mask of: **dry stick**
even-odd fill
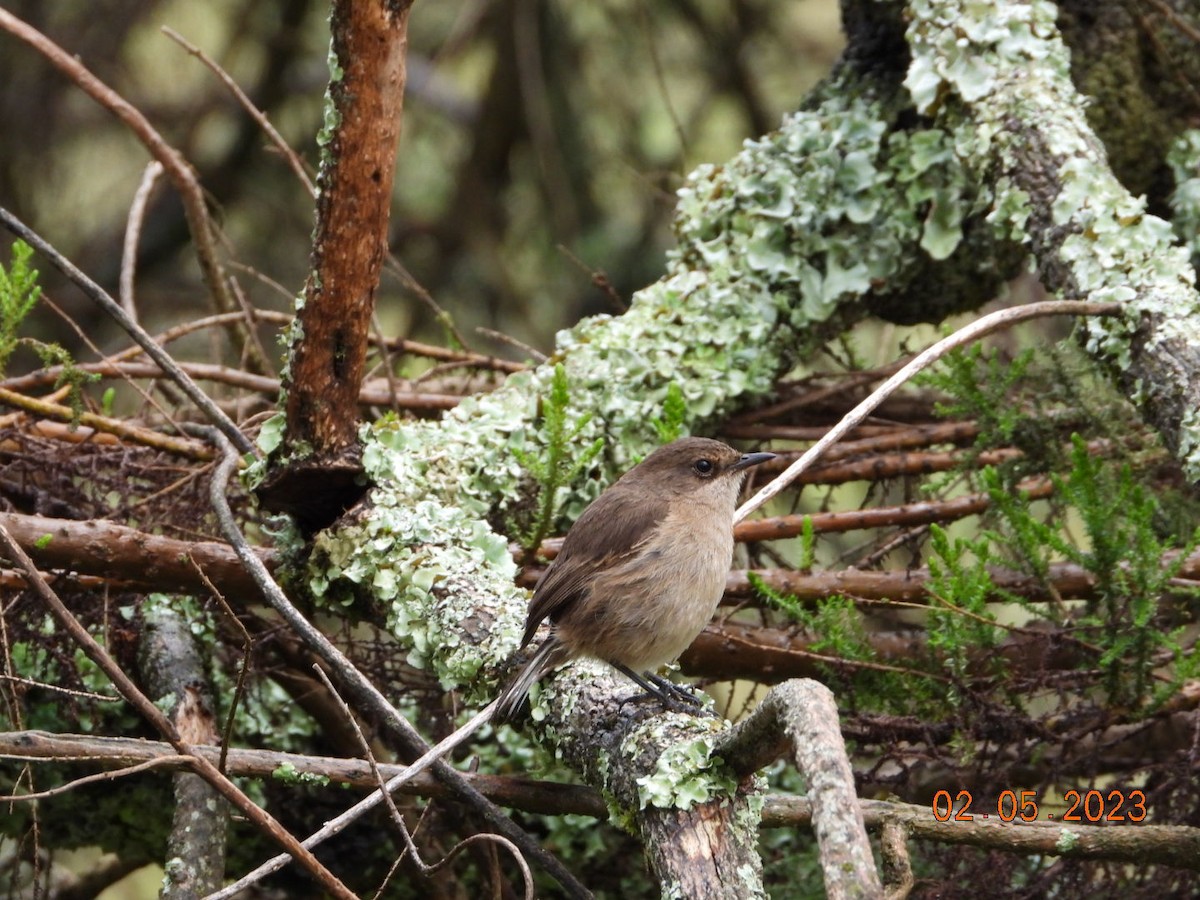
[[[498,701],[493,701],[466,724],[385,783],[382,791],[376,790],[341,814],[332,819],[302,842],[303,847],[310,849],[336,835],[376,806],[402,786],[411,781],[427,768],[437,764],[445,765],[440,759],[460,744],[476,730],[492,718]],[[208,895],[204,900],[227,900],[286,865],[289,860],[285,853],[271,859],[220,891]],[[583,893],[571,896],[591,897],[590,893],[580,886]],[[521,854],[514,842],[514,855],[520,860]]]
[[[848,413],[832,429],[780,475],[765,486],[738,509],[734,517],[735,525],[787,487],[831,446],[864,420],[884,400],[915,375],[938,360],[949,351],[972,342],[992,332],[1031,318],[1055,315],[1116,315],[1122,311],[1121,304],[1084,301],[1044,301],[999,311],[980,318],[921,352]]]
[[[312,651],[336,672],[345,690],[357,704],[375,716],[410,748],[424,748],[424,738],[331,641],[305,618],[288,599],[242,534],[233,517],[226,495],[227,484],[239,461],[223,434],[210,427],[192,426],[190,430],[204,434],[221,449],[222,457],[214,472],[210,486],[210,501],[222,532],[267,601]],[[563,888],[568,897],[591,898],[591,894],[562,863],[468,783],[462,774],[439,758],[491,717],[496,705],[494,700],[461,729],[424,754],[410,769],[432,765],[435,776],[458,794],[460,800],[468,804],[498,833],[510,839],[526,857],[537,861]],[[407,781],[418,773],[418,769],[396,777]]]
[[[253,802],[209,761],[193,751],[192,747],[180,737],[173,723],[146,696],[69,610],[45,580],[33,562],[0,521],[0,548],[24,573],[28,583],[60,625],[91,660],[98,666],[127,701],[182,755],[189,756],[193,770],[211,784],[261,830],[282,846],[316,878],[325,890],[340,898],[355,900],[355,896],[267,812]]]
[[[509,851],[521,870],[525,887],[525,900],[534,900],[534,888],[532,876],[527,864],[514,844],[500,835],[486,834],[474,835],[459,842],[436,863],[430,866],[424,863],[404,821],[383,779],[376,760],[357,720],[320,665],[313,665],[314,670],[342,711],[360,746],[380,790],[374,794],[384,800],[406,846],[406,852],[411,855],[420,872],[427,877],[435,873],[447,865],[465,849],[478,840],[499,843]],[[405,780],[410,780],[419,772],[414,771],[403,773]]]
[[[237,426],[199,387],[152,338],[112,297],[48,243],[6,209],[0,206],[0,223],[36,249],[85,294],[117,321],[121,326],[205,414],[221,432],[243,453],[255,453],[255,448]],[[0,22],[8,15],[0,9]]]
[[[209,68],[233,95],[242,107],[268,136],[287,161],[290,167],[312,197],[316,197],[316,188],[305,170],[303,163],[295,152],[272,125],[266,115],[254,105],[234,80],[221,67],[199,48],[189,42],[170,27],[162,26],[161,31]]]
[[[245,681],[249,670],[253,645],[253,640],[248,630],[230,606],[223,595],[211,581],[201,565],[189,554],[186,558],[197,574],[228,618],[240,632],[243,640],[242,655],[239,663],[238,672],[221,739],[221,753],[218,763],[218,769],[226,774],[228,753],[233,742],[233,735],[238,710],[245,692]]]
[[[123,246],[122,261],[119,283],[119,295],[122,307],[133,320],[137,318],[134,290],[134,279],[136,267],[137,249],[148,201],[154,187],[164,170],[160,162],[154,160],[147,165],[130,207]]]
[[[5,10],[0,9],[0,26],[24,41],[44,56],[98,104],[107,109],[129,128],[152,156],[160,162],[180,197],[205,283],[219,311],[231,311],[238,307],[230,295],[216,250],[214,234],[202,189],[191,166],[179,152],[167,143],[140,111],[92,74],[80,61],[28,24]]]
[[[1003,823],[1000,819],[938,822],[929,806],[888,801],[858,800],[867,828],[882,828],[889,820],[899,823],[919,839],[1019,853],[1141,863],[1158,862],[1194,871],[1200,870],[1200,827],[1142,824],[1127,828],[1054,821]],[[0,732],[0,758],[33,762],[92,762],[104,765],[130,765],[161,757],[161,767],[170,770],[187,765],[166,743],[156,741],[28,731]],[[579,814],[603,820],[609,815],[600,792],[583,786],[476,774],[470,778],[513,808],[546,815]],[[235,775],[266,779],[282,765],[292,765],[297,771],[369,788],[374,781],[360,760],[308,756],[267,750],[233,749],[229,765]],[[812,804],[805,796],[766,795],[760,829],[793,828],[812,825]],[[426,775],[406,792],[442,798],[448,794]],[[200,745],[192,748],[210,760],[218,759],[220,748]],[[381,771],[392,772],[403,767],[383,763]],[[1071,842],[1071,849],[1064,850],[1064,840]]]
[[[523,371],[529,368],[525,364],[477,353],[451,350],[446,348],[401,338],[386,338],[381,341],[390,349],[406,353],[483,369],[489,369],[510,373]],[[156,343],[163,345],[205,328],[222,326],[245,319],[242,311],[212,315],[175,326],[153,337]],[[282,326],[288,326],[295,318],[293,314],[270,310],[254,309],[254,320]],[[140,347],[132,347],[106,358],[112,363],[135,358],[145,351]],[[372,342],[378,344],[381,340],[373,335]]]
[[[41,416],[66,422],[75,422],[102,432],[110,433],[128,441],[198,460],[210,460],[214,457],[211,448],[192,439],[176,437],[129,424],[121,420],[86,412],[77,412],[68,407],[23,395],[0,387],[0,404],[22,409]]]
[[[0,803],[12,803],[38,801],[69,793],[91,783],[110,782],[142,772],[159,768],[189,768],[191,761],[189,757],[176,755],[158,757],[133,765],[80,777],[54,788],[23,794],[0,795]]]
[[[193,378],[224,384],[269,396],[278,395],[281,386],[278,379],[252,373],[236,368],[208,363],[184,363],[178,364],[181,371]],[[99,362],[79,364],[75,367],[79,372],[129,380],[133,378],[161,378],[166,374],[156,364],[144,362],[114,361],[116,357]],[[461,402],[463,395],[412,391],[401,391],[396,398],[400,408],[414,410],[444,410],[453,408]],[[1,381],[0,387],[12,390],[27,390],[33,387],[54,383],[64,370],[62,366],[53,366]],[[370,384],[362,384],[356,401],[361,405],[384,405],[390,402],[386,386],[382,389]]]
[[[162,764],[172,770],[185,766],[168,743],[158,741],[130,738],[64,734],[29,730],[0,732],[0,758],[27,761],[94,763],[103,766],[123,766],[167,756],[176,762]],[[603,820],[609,816],[601,792],[589,787],[515,777],[468,773],[464,777],[505,805],[534,814],[553,815],[576,814]],[[293,768],[300,773],[323,777],[333,784],[346,784],[372,790],[377,782],[360,759],[312,756],[272,750],[235,748],[229,750],[229,770],[235,776],[268,780],[281,766]],[[404,788],[404,793],[436,799],[454,799],[453,793],[427,773],[412,780]],[[218,761],[223,748],[201,745],[192,749],[214,762]],[[405,773],[405,766],[385,763],[378,768],[385,777]]]

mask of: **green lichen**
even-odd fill
[[[1176,234],[1189,249],[1194,266],[1200,259],[1200,129],[1193,129],[1184,132],[1177,138],[1167,157],[1175,182],[1175,188],[1169,200],[1174,214],[1173,223]]]
[[[671,744],[659,755],[653,772],[637,779],[639,804],[642,809],[649,807],[688,809],[699,803],[705,803],[718,797],[732,797],[738,784],[723,767],[723,760],[711,754],[715,745],[715,734],[710,730],[692,739]],[[639,743],[645,739],[644,728],[631,733],[625,744]],[[646,727],[659,727],[659,723],[653,722]]]
[[[1113,175],[1084,115],[1085,101],[1070,81],[1070,56],[1056,28],[1056,6],[1043,0],[1020,4],[989,4],[944,0],[914,0],[907,35],[913,58],[905,83],[919,111],[936,117],[952,134],[957,153],[981,176],[990,169],[1012,174],[1028,167],[1029,133],[1036,130],[1038,153],[1053,165],[1060,188],[1050,207],[1053,228],[1067,237],[1049,250],[1069,272],[1065,289],[1074,297],[1127,304],[1127,316],[1083,319],[1080,325],[1088,352],[1120,373],[1127,373],[1135,357],[1133,336],[1142,314],[1153,314],[1156,324],[1141,350],[1145,355],[1170,355],[1169,348],[1152,346],[1194,342],[1198,309],[1194,275],[1185,249],[1173,244],[1171,225],[1146,212],[1144,199],[1132,197]],[[1013,182],[1001,177],[988,220],[1001,240],[1019,236],[1028,215],[1029,198],[1013,191]],[[1200,478],[1200,438],[1195,415],[1180,418],[1179,455],[1191,478]],[[1135,382],[1128,393],[1139,406],[1152,399],[1156,386]]]
[[[899,281],[915,245],[932,258],[944,258],[961,242],[961,223],[988,200],[974,195],[953,147],[935,130],[888,133],[895,110],[859,91],[852,99],[833,91],[817,108],[788,116],[777,133],[747,143],[741,155],[723,167],[701,166],[681,192],[677,224],[679,243],[663,280],[639,292],[626,315],[591,318],[558,335],[556,353],[544,366],[510,376],[498,391],[467,398],[439,422],[384,420],[363,429],[364,461],[375,504],[362,521],[321,537],[307,573],[313,593],[335,603],[370,595],[416,665],[429,665],[446,686],[467,684],[485,663],[501,659],[517,646],[527,595],[513,587],[504,540],[491,529],[528,501],[531,485],[520,461],[545,453],[547,436],[539,425],[539,398],[551,395],[556,377],[564,379],[579,427],[571,443],[576,452],[602,439],[605,450],[564,498],[556,518],[568,525],[618,475],[660,442],[657,428],[669,400],[678,428],[695,434],[747,401],[770,394],[778,375],[846,324],[858,301],[876,285]],[[483,616],[487,625],[468,637],[462,625]]]
[[[1055,848],[1058,853],[1063,854],[1068,854],[1075,850],[1079,844],[1079,834],[1070,830],[1064,829],[1056,842]]]

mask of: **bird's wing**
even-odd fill
[[[522,646],[528,643],[543,620],[558,618],[581,598],[589,588],[595,574],[620,564],[631,556],[645,539],[652,534],[666,512],[666,504],[655,504],[652,508],[619,483],[612,486],[587,508],[569,532],[557,557],[538,581],[530,604]]]

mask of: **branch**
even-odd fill
[[[1166,864],[1194,870],[1200,869],[1200,830],[1195,827],[1142,825],[1123,827],[1042,822],[958,821],[938,822],[929,806],[888,801],[857,800],[867,828],[880,828],[888,821],[900,821],[914,838],[949,844],[960,844],[1009,852]],[[140,739],[23,731],[0,733],[0,758],[89,763],[118,768],[152,763],[167,769],[184,767],[187,763],[166,743]],[[607,819],[609,810],[600,792],[585,786],[466,772],[462,776],[493,801],[523,811],[547,815],[579,815]],[[229,775],[267,779],[285,772],[326,778],[333,783],[373,790],[376,781],[364,760],[311,756],[277,751],[234,748],[228,752]],[[812,802],[806,797],[771,795],[765,797],[761,829],[794,828],[812,824]],[[399,789],[400,793],[451,800],[455,794],[426,772]],[[215,764],[221,756],[222,748],[196,745],[193,750]],[[385,779],[404,773],[407,767],[382,763],[378,766]],[[1063,840],[1068,834],[1078,836],[1078,842]]]
[[[84,411],[80,412],[59,404],[34,398],[0,387],[0,403],[45,417],[66,422],[78,423],[101,432],[113,434],[131,443],[142,445],[197,460],[211,460],[213,456],[211,449],[204,445],[191,439],[175,437],[149,429],[130,424],[125,421]]]
[[[216,744],[218,737],[213,711],[213,700],[203,660],[188,624],[178,613],[162,603],[153,603],[145,612],[145,625],[139,637],[138,655],[141,678],[152,695],[170,704],[169,714],[181,737],[190,744]],[[218,792],[201,777],[191,772],[180,772],[173,779],[175,805],[168,837],[161,899],[166,900],[189,900],[217,889],[224,880],[226,856],[226,826],[230,811]]]
[[[751,714],[718,738],[712,753],[722,758],[740,778],[751,774],[789,749],[798,771],[804,775],[828,898],[880,896],[882,889],[855,789],[854,776],[839,725],[836,703],[829,689],[812,680],[794,680],[773,688]]]
[[[355,900],[354,895],[268,813],[252,801],[207,760],[194,754],[189,743],[181,738],[174,725],[137,687],[112,658],[65,606],[37,570],[33,562],[21,549],[4,526],[0,523],[0,546],[11,560],[23,571],[31,587],[57,622],[72,638],[79,647],[104,673],[127,701],[169,741],[179,754],[191,757],[194,769],[269,837],[278,843],[315,877],[323,887],[337,897]]]
[[[977,178],[986,178],[994,192],[986,208],[989,227],[1010,240],[1028,240],[1043,285],[1062,299],[1120,303],[1121,317],[1108,321],[1083,320],[1080,339],[1091,356],[1104,367],[1179,458],[1190,481],[1200,482],[1200,303],[1186,249],[1179,246],[1168,223],[1147,213],[1145,197],[1133,197],[1111,170],[1104,146],[1089,124],[1084,110],[1088,101],[1072,84],[1073,63],[1056,25],[1057,9],[1049,2],[978,5],[960,0],[938,0],[923,4],[909,4],[906,39],[913,55],[905,83],[918,114],[931,117]],[[858,3],[856,17],[875,16]]]
[[[76,57],[66,52],[44,35],[7,11],[0,9],[0,25],[40,53],[97,103],[111,112],[124,124],[163,167],[181,199],[202,274],[211,297],[219,311],[233,311],[237,305],[229,290],[217,253],[213,227],[207,210],[203,191],[192,168],[180,153],[167,143],[140,111],[93,75]]]
[[[331,10],[331,75],[327,97],[327,126],[320,138],[322,158],[318,179],[317,218],[309,276],[293,339],[285,384],[287,391],[285,448],[288,453],[313,456],[318,462],[334,458],[357,443],[357,393],[362,379],[375,296],[387,246],[387,229],[406,74],[407,34],[410,3],[363,3],[335,0]]]
[[[110,579],[162,592],[200,592],[206,587],[196,571],[196,565],[226,594],[232,596],[252,596],[257,588],[235,554],[225,544],[205,541],[192,542],[163,537],[104,520],[78,521],[0,512],[0,523],[20,546],[44,569],[61,569]],[[278,564],[279,556],[274,550],[258,549],[257,553],[271,568]]]
[[[1121,306],[1115,303],[1047,301],[997,311],[978,319],[923,351],[876,389],[785,471],[743,504],[735,514],[735,524],[741,521],[791,484],[835,443],[864,421],[880,403],[919,373],[933,364],[952,350],[973,342],[988,334],[1028,319],[1063,314],[1089,316],[1106,316],[1120,314]]]
[[[221,430],[243,453],[254,453],[254,447],[233,422],[195,383],[154,340],[113,298],[49,244],[4,208],[0,207],[0,222],[40,252],[90,299],[96,303],[116,321],[169,376],[217,428]],[[0,25],[8,14],[0,8]]]
[[[186,765],[169,744],[141,739],[62,734],[39,731],[0,732],[0,758],[38,760],[92,762],[107,767],[121,767],[156,761],[165,768],[177,768]],[[479,773],[461,773],[464,780],[495,803],[527,812],[545,815],[580,815],[606,819],[609,812],[601,793],[585,786]],[[291,772],[328,779],[333,785],[346,784],[372,791],[377,785],[370,767],[365,760],[315,756],[269,750],[229,748],[227,758],[229,775],[269,779]],[[457,793],[427,771],[396,788],[399,793],[453,801]],[[410,767],[380,762],[379,770],[386,780],[406,773]],[[193,750],[215,764],[220,760],[223,747],[197,746]]]

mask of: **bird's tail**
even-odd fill
[[[543,641],[538,649],[499,696],[494,721],[503,722],[511,720],[520,709],[534,683],[544,675],[569,660],[571,655],[567,647],[553,633]]]

